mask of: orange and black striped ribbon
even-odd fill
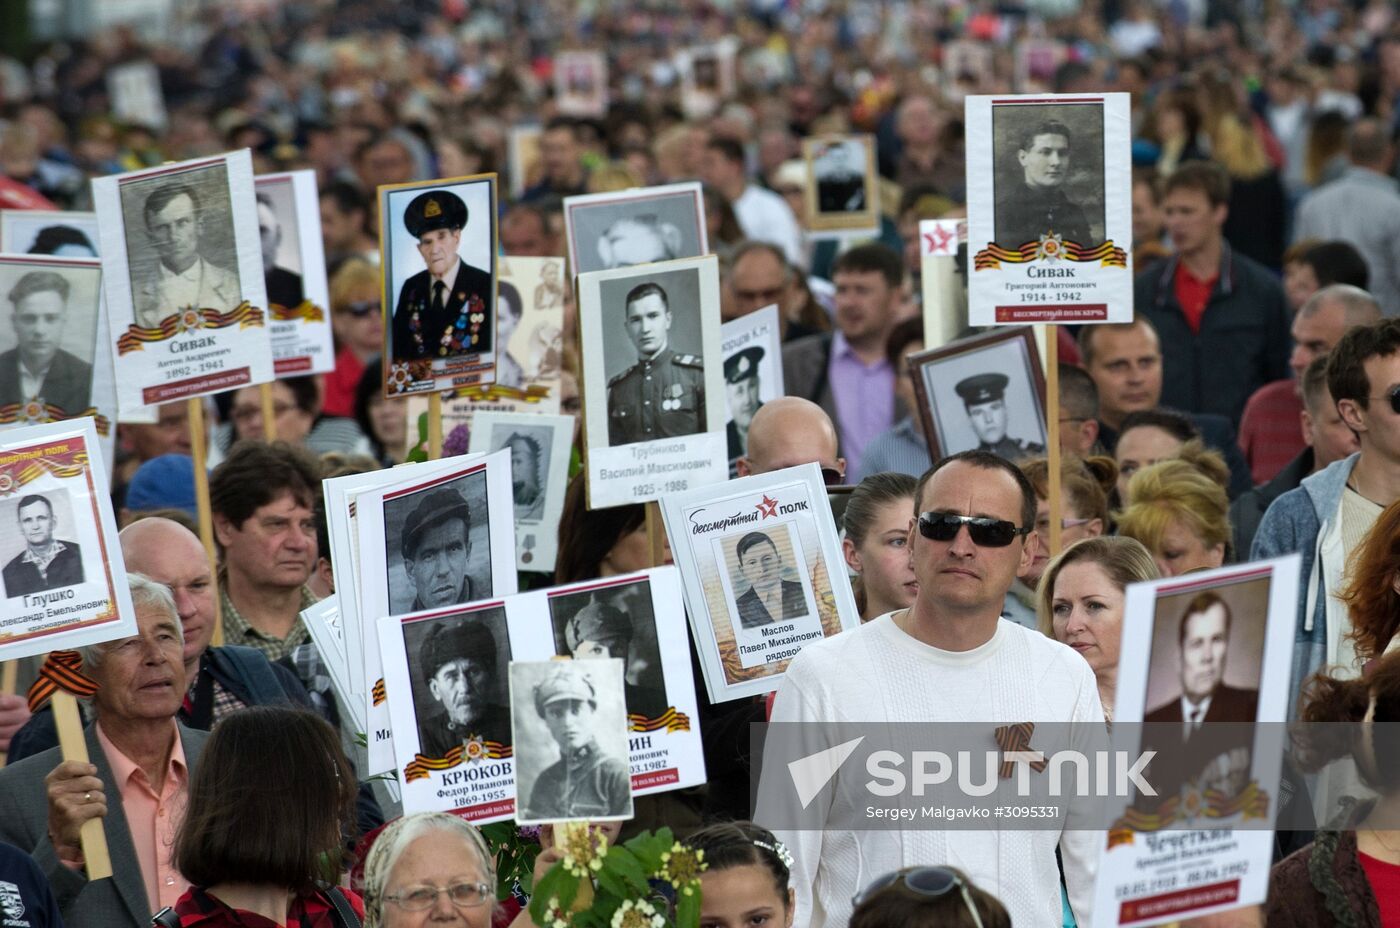
[[[99,684],[82,672],[82,658],[79,652],[71,650],[56,650],[48,654],[27,694],[28,706],[31,712],[38,711],[60,688],[78,697],[89,697],[96,693]]]
[[[319,322],[325,319],[324,310],[309,300],[304,300],[300,305],[289,307],[274,303],[270,305],[270,316],[275,321],[294,321]]]
[[[1105,267],[1126,267],[1126,251],[1109,241],[1090,248],[1071,241],[1061,243],[1059,258],[1076,263],[1087,263],[1098,262]],[[1041,243],[1034,241],[1025,243],[1015,249],[1008,249],[991,242],[974,256],[974,270],[986,270],[999,268],[1002,263],[1020,264],[1036,260],[1040,257]]]
[[[54,404],[45,404],[40,407],[41,417],[32,417],[26,413],[26,404],[12,403],[0,406],[0,426],[20,422],[31,421],[36,424],[90,416],[94,418],[98,434],[105,437],[110,431],[110,421],[104,416],[99,414],[94,406],[71,414]]]
[[[386,687],[382,678],[375,682],[372,688],[372,700],[373,706],[378,706],[384,703],[386,699]]]
[[[404,771],[406,783],[428,777],[430,773],[448,770],[460,765],[466,758],[466,749],[462,744],[452,747],[441,759],[419,753],[415,755],[415,759],[406,766]],[[474,759],[498,759],[513,757],[513,747],[493,741],[480,742],[480,751]]]
[[[629,725],[629,730],[635,732],[651,732],[664,729],[668,732],[690,731],[690,721],[687,715],[677,712],[674,707],[670,707],[662,714],[654,718],[647,718],[644,714],[636,713],[628,715]]]
[[[1034,723],[1026,722],[996,728],[994,736],[997,744],[1003,753],[1032,751],[1030,739],[1034,731]],[[1006,779],[1012,778],[1017,760],[1004,760],[999,769],[999,778]],[[1047,762],[1043,759],[1030,762],[1031,768],[1038,772],[1043,772],[1047,767]]]
[[[262,310],[245,301],[226,314],[210,308],[186,310],[168,315],[157,327],[142,327],[132,324],[117,342],[119,355],[143,349],[144,344],[164,341],[177,335],[204,329],[216,329],[237,325],[241,328],[263,325],[264,315]]]

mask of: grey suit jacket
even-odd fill
[[[109,808],[104,824],[114,877],[90,882],[82,872],[75,872],[60,862],[48,836],[48,809],[45,778],[63,760],[57,746],[0,770],[0,840],[16,845],[34,858],[50,883],[67,928],[148,928],[155,909],[149,900],[121,804],[116,798],[120,793],[93,726],[89,725],[84,733],[89,755],[103,782]],[[192,775],[208,733],[177,726],[188,766]]]

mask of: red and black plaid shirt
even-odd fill
[[[179,899],[174,908],[182,927],[199,926],[203,928],[282,928],[282,923],[271,921],[262,916],[234,909],[196,887],[192,887]],[[338,928],[334,907],[322,892],[309,896],[299,896],[294,902],[285,924],[286,928]],[[351,891],[342,889],[356,914],[362,919],[364,915],[363,903],[358,895]]]

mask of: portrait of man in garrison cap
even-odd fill
[[[761,405],[759,363],[766,354],[762,346],[751,346],[741,350],[724,361],[723,370],[730,418],[726,428],[728,455],[731,465],[747,453],[749,425]]]

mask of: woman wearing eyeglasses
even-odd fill
[[[707,869],[701,875],[701,903],[700,928],[792,928],[795,908],[794,892],[789,886],[792,858],[785,845],[765,829],[749,822],[739,821],[713,825],[696,832],[686,843],[691,848],[702,852]]]
[[[259,705],[238,711],[222,721],[206,742],[191,779],[185,816],[174,840],[172,863],[191,886],[174,907],[158,916],[166,924],[204,928],[277,928],[286,924],[307,928],[337,928],[354,924],[336,914],[339,906],[359,917],[364,909],[356,894],[333,887],[341,876],[342,836],[353,821],[356,781],[334,730],[321,718],[303,710]]]
[[[457,816],[437,812],[410,814],[389,824],[377,837],[367,857],[364,876],[365,928],[420,928],[431,925],[455,925],[464,928],[489,928],[496,905],[494,861],[485,841],[476,827]]]
[[[337,351],[334,370],[325,375],[322,408],[326,415],[347,417],[354,414],[354,399],[356,387],[368,362],[381,354],[383,342],[383,319],[379,270],[367,261],[359,258],[353,258],[344,262],[330,280],[331,320]]]
[[[934,866],[902,869],[877,879],[853,898],[854,910],[848,928],[1011,928],[1011,918],[1002,903],[993,895],[973,885],[961,871],[951,867]]]

